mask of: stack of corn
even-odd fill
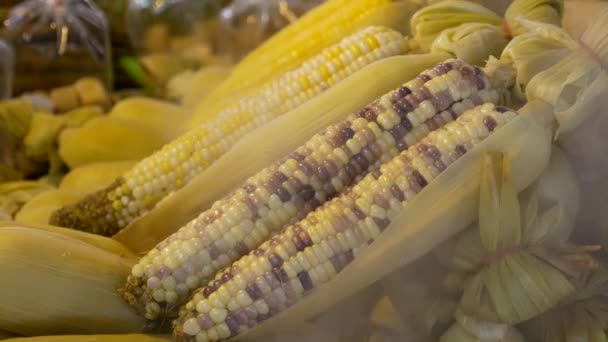
[[[205,111],[195,114],[193,121],[200,124],[153,155],[147,158],[109,187],[88,197],[85,201],[59,210],[50,222],[54,224],[90,231],[100,234],[113,235],[128,226],[127,230],[138,230],[141,226],[154,227],[160,220],[146,217],[159,212],[171,213],[174,223],[163,223],[165,229],[157,237],[162,239],[206,208],[207,203],[199,197],[194,203],[187,203],[187,209],[181,209],[183,203],[175,198],[192,200],[188,191],[198,179],[208,172],[249,133],[279,119],[291,110],[296,110],[321,94],[332,90],[335,86],[351,80],[350,74],[374,62],[388,60],[390,56],[402,54],[407,50],[407,41],[399,32],[383,26],[369,26],[325,49],[317,56],[303,63],[301,67],[293,69],[273,80],[263,83],[244,95],[236,97],[238,101],[227,106],[222,99],[213,102],[215,91],[202,102],[210,104]],[[498,55],[502,46],[506,43],[500,25],[488,29],[478,36],[470,27],[441,41],[447,41],[433,55],[463,51],[461,41],[476,47],[480,42],[489,41],[498,34],[497,44],[485,44],[488,48],[469,56],[479,64],[491,54]],[[475,5],[460,1],[448,1],[448,5],[435,8],[426,8],[415,14],[422,23],[426,21],[424,14],[450,13],[456,7],[463,14],[446,27],[456,26],[462,22],[481,21],[499,22],[501,18],[496,15],[483,14],[484,10]],[[265,59],[274,56],[279,47],[271,48],[280,34],[251,54]],[[303,17],[296,24],[301,25],[319,16],[322,10],[336,5],[337,0],[327,2]],[[247,65],[245,61],[234,69],[231,75],[217,90],[234,81],[240,66]],[[233,189],[238,183],[226,182],[223,192],[213,194],[215,198]],[[405,6],[402,0],[380,6],[385,12],[384,6]],[[358,1],[349,3],[349,10],[360,10]],[[375,14],[364,11],[369,20],[373,19]],[[416,23],[416,33],[426,26]],[[290,66],[300,57],[286,62]],[[440,33],[436,28],[431,27],[435,35]],[[395,85],[384,86],[384,92]],[[409,12],[401,10],[402,15],[406,16]],[[285,35],[295,32],[286,29]],[[315,109],[321,112],[329,107]],[[401,29],[407,26],[401,22]],[[545,5],[552,8],[553,3]],[[149,228],[152,232],[158,228]]]
[[[50,285],[45,294],[65,303],[45,319],[39,320],[36,296],[26,298],[7,296],[1,302],[16,303],[0,319],[0,330],[22,335],[137,332],[144,327],[144,317],[152,327],[163,328],[173,319],[173,337],[178,341],[215,341],[268,334],[278,327],[312,317],[426,253],[475,222],[478,212],[480,230],[466,232],[456,242],[475,247],[476,255],[457,256],[475,267],[461,269],[444,301],[448,309],[431,312],[429,326],[440,329],[444,340],[469,340],[489,337],[481,334],[488,325],[513,341],[528,333],[513,325],[549,312],[555,303],[566,300],[582,321],[594,314],[593,329],[605,323],[605,308],[596,287],[605,278],[592,254],[597,248],[566,243],[572,224],[554,208],[537,220],[538,204],[532,199],[521,221],[517,193],[535,182],[554,156],[553,138],[573,131],[605,101],[600,94],[606,90],[604,59],[608,11],[588,31],[579,45],[547,44],[545,52],[559,63],[554,67],[533,63],[537,57],[517,48],[541,36],[546,26],[523,21],[511,31],[533,30],[512,41],[501,61],[491,56],[483,68],[441,52],[417,56],[400,56],[410,44],[399,32],[387,27],[369,26],[323,50],[321,54],[212,115],[201,125],[141,162],[114,183],[78,203],[58,210],[52,222],[110,236],[161,202],[173,200],[172,192],[183,187],[191,195],[214,199],[204,209],[184,202],[193,212],[171,213],[188,222],[138,259],[117,240],[50,226],[0,227],[8,242],[3,250],[6,272],[17,273],[19,264],[26,264],[29,278],[48,277]],[[227,175],[232,184],[205,186],[229,191],[207,194],[184,184],[196,184],[195,177],[241,172],[239,176]],[[468,26],[451,35],[429,29],[447,50],[458,49],[445,43],[471,37],[475,32]],[[549,0],[530,13],[546,13],[549,22],[562,12]],[[18,293],[18,287],[37,283],[7,276],[9,293]],[[268,143],[268,132],[280,132],[288,138],[283,147]],[[48,268],[22,254],[36,245]],[[250,155],[251,147],[267,146],[266,156]],[[87,324],[59,324],[66,316],[78,318]],[[513,92],[527,104],[516,110],[511,96]],[[442,11],[463,5],[450,0]],[[426,10],[434,23],[437,6]],[[585,295],[572,299],[576,289],[586,289]],[[314,116],[317,108],[332,119]],[[559,96],[576,90],[578,96]],[[266,160],[262,170],[256,159]],[[351,48],[362,55],[355,59]],[[116,287],[125,303],[113,292]],[[327,7],[344,3],[337,0]],[[569,51],[574,46],[586,48]]]

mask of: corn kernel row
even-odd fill
[[[484,104],[464,113],[454,121],[433,132],[416,144],[403,151],[396,157],[368,175],[359,183],[311,213],[301,221],[287,228],[233,264],[217,277],[222,282],[218,287],[214,282],[196,292],[192,298],[183,308],[175,325],[175,336],[178,341],[216,341],[235,336],[290,307],[316,288],[332,279],[377,239],[404,207],[434,179],[459,158],[486,138],[494,131],[516,117],[516,113],[503,107],[496,107],[492,104]]]
[[[367,173],[371,166],[383,159],[389,159],[422,138],[429,130],[418,130],[420,126],[436,129],[437,123],[452,119],[465,109],[483,101],[499,99],[498,90],[490,89],[490,82],[481,69],[467,65],[462,61],[453,59],[437,65],[395,90],[388,93],[356,113],[322,131],[285,158],[248,179],[242,187],[217,202],[209,209],[154,248],[134,266],[122,294],[129,303],[149,319],[174,315],[176,308],[186,300],[194,290],[211,279],[215,273],[263,243],[270,235],[299,220],[305,215],[341,192],[359,177]]]
[[[236,143],[241,137],[320,93],[329,87],[372,62],[391,56],[402,54],[406,51],[406,39],[398,32],[382,27],[368,27],[330,47],[300,67],[261,87],[258,91],[219,113],[214,119],[185,134],[164,147],[158,152],[143,160],[109,187],[87,197],[83,201],[61,209],[52,216],[51,224],[89,231],[104,235],[112,235],[135,219],[152,209],[162,198],[186,185],[191,179],[202,172]]]

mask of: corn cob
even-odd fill
[[[500,98],[499,90],[491,89],[491,82],[480,68],[470,66],[455,58],[439,64],[373,102],[369,105],[316,135],[286,158],[263,170],[246,181],[244,186],[221,200],[157,246],[134,267],[123,294],[126,300],[149,319],[172,314],[176,305],[184,301],[195,287],[206,282],[221,268],[225,267],[260,244],[276,231],[297,220],[343,190],[368,171],[370,166],[386,161],[443,124],[452,120],[466,109],[485,102],[498,102]],[[173,255],[172,251],[177,251],[181,256]],[[182,254],[183,249],[191,250]]]
[[[403,207],[407,205],[421,190],[455,161],[497,129],[516,117],[516,112],[488,103],[463,113],[459,118],[425,137],[418,143],[409,147],[392,160],[368,175],[353,187],[310,214],[303,220],[291,226],[236,262],[227,270],[217,276],[215,281],[197,292],[181,312],[175,328],[175,335],[178,341],[216,341],[234,336],[282,311],[297,302],[301,297],[330,280],[372,243],[391,222]]]
[[[323,129],[343,119],[352,113],[359,110],[377,98],[402,84],[404,80],[412,79],[421,72],[451,57],[444,53],[405,55],[389,57],[367,66],[320,95],[247,135],[209,168],[191,180],[188,185],[175,192],[157,204],[152,211],[132,222],[113,237],[138,253],[144,254],[193,218],[211,206],[214,202],[245,182],[249,177],[293,151]],[[252,154],[251,151],[264,151],[264,153]],[[216,182],[221,178],[223,182]],[[199,191],[204,188],[204,192]]]
[[[300,68],[286,74],[282,78],[263,88],[257,97],[247,98],[222,113],[213,121],[189,132],[167,145],[160,151],[145,159],[123,177],[118,178],[110,187],[93,194],[75,205],[60,209],[50,222],[56,225],[91,231],[99,234],[108,235],[114,234],[134,219],[150,210],[155,204],[169,193],[182,187],[232,147],[239,138],[323,91],[349,74],[377,60],[390,56],[400,54],[405,51],[406,41],[399,33],[389,29],[378,27],[369,27],[329,48]],[[359,58],[354,58],[351,49],[358,49],[364,53]],[[276,95],[280,93],[288,97],[283,99]]]
[[[213,91],[208,101],[203,101],[207,107],[214,99],[223,98],[272,79],[294,68],[307,59],[329,46],[367,26],[378,25],[391,28],[406,34],[408,29],[407,23],[417,7],[408,1],[396,0],[330,0],[313,9],[296,21],[279,32],[269,39],[243,59],[234,69],[230,77]]]

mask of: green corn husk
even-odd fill
[[[443,31],[435,40],[431,46],[431,52],[447,52],[469,63],[481,66],[485,65],[489,55],[498,58],[508,42],[503,33],[497,26],[483,23],[468,23],[452,28]]]
[[[416,12],[410,21],[410,27],[413,37],[423,50],[427,50],[438,35],[444,30],[466,23],[484,23],[499,26],[502,19],[497,14],[478,4],[472,2],[460,0],[446,0],[426,7]]]
[[[531,341],[546,342],[577,342],[581,341],[598,342],[608,342],[608,270],[604,268],[593,275],[570,303],[562,305],[524,324],[522,330]]]
[[[479,23],[494,26],[496,30],[493,35],[500,33],[504,37],[509,38],[517,36],[526,32],[529,29],[518,22],[523,19],[551,24],[559,25],[563,14],[563,0],[515,0],[507,8],[504,19],[494,12],[477,3],[463,0],[446,0],[428,6],[418,11],[412,18],[410,22],[411,31],[414,39],[413,44],[418,46],[422,51],[428,51],[433,42],[444,30],[468,23]]]
[[[505,14],[505,18],[508,23],[510,32],[514,36],[521,34],[527,31],[526,27],[521,25],[517,20],[524,19],[538,22],[542,22],[559,26],[564,13],[564,0],[516,0],[508,7]]]
[[[484,160],[480,193],[479,220],[479,230],[469,230],[454,242],[452,264],[456,267],[475,275],[468,281],[455,316],[457,323],[447,331],[440,341],[522,341],[521,337],[512,327],[546,312],[576,293],[577,285],[598,265],[588,253],[594,249],[576,246],[567,242],[572,224],[568,226],[563,223],[567,216],[558,203],[538,216],[539,202],[537,189],[528,194],[527,202],[520,208],[518,195],[513,185],[509,156],[497,152],[488,154]]]
[[[555,114],[560,124],[559,132],[569,132],[600,110],[607,108],[608,104],[608,52],[608,40],[606,36],[608,28],[605,24],[608,19],[608,8],[600,13],[580,38],[577,48],[570,54],[548,69],[539,73],[531,79],[526,89],[526,97],[544,100],[550,103],[555,103]]]
[[[512,61],[517,71],[515,94],[521,99],[525,99],[525,87],[534,76],[540,72],[547,69],[564,58],[579,46],[563,29],[553,25],[522,20],[522,24],[526,25],[529,31],[514,38],[509,43],[505,48],[501,56],[501,60]]]

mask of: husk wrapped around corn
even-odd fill
[[[598,263],[588,252],[596,251],[596,247],[575,246],[567,241],[568,235],[557,229],[553,229],[564,217],[559,206],[552,207],[541,216],[537,216],[539,204],[537,194],[533,191],[521,210],[512,184],[508,157],[498,154],[486,156],[484,167],[484,176],[480,196],[479,229],[466,232],[455,243],[454,264],[464,271],[472,274],[466,285],[460,304],[454,315],[457,323],[443,335],[441,341],[475,341],[480,338],[495,341],[523,341],[521,334],[513,326],[545,313],[576,293],[577,285],[598,267]]]
[[[553,0],[549,1],[541,0],[515,0],[508,6],[504,19],[497,14],[477,3],[461,0],[447,0],[435,3],[422,9],[415,13],[410,22],[411,33],[414,39],[413,44],[423,51],[428,50],[437,36],[444,30],[463,24],[469,23],[486,24],[493,27],[493,35],[500,34],[509,39],[525,32],[526,28],[522,27],[518,22],[521,18],[552,24],[559,25],[563,12],[563,0]]]

